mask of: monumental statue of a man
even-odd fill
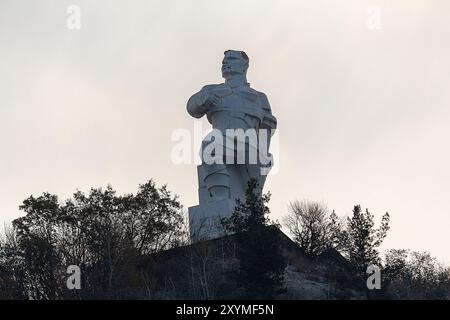
[[[249,64],[249,59],[246,53],[242,51],[227,50],[224,54],[224,58],[222,62],[222,75],[226,82],[219,84],[206,85],[189,99],[187,106],[188,113],[196,119],[206,115],[214,130],[203,140],[201,153],[202,163],[198,168],[199,192],[200,205],[189,208],[189,217],[192,237],[196,239],[208,239],[221,236],[217,224],[221,218],[230,216],[233,212],[236,199],[243,199],[249,181],[253,179],[257,181],[259,189],[254,191],[261,194],[267,174],[272,166],[272,158],[268,151],[270,143],[270,139],[276,128],[277,120],[273,115],[266,95],[253,89],[247,81],[246,75]]]

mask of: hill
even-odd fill
[[[146,270],[148,282],[148,293],[150,298],[157,299],[234,299],[239,298],[239,285],[231,275],[233,270],[240,267],[236,255],[237,245],[236,234],[215,239],[198,242],[193,244],[164,251],[145,257],[142,262],[142,270]],[[316,259],[311,259],[305,254],[304,250],[277,228],[273,227],[266,227],[267,235],[275,241],[279,241],[281,252],[287,266],[284,273],[284,285],[286,290],[277,297],[281,299],[365,299],[365,289],[358,285],[352,274],[352,268],[348,261],[333,248]]]

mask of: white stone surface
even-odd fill
[[[248,55],[241,51],[228,50],[224,54],[222,65],[222,75],[226,82],[220,84],[206,85],[197,93],[190,98],[187,104],[187,111],[193,118],[200,118],[206,115],[208,120],[219,137],[223,138],[220,143],[205,138],[202,144],[202,155],[204,156],[207,150],[211,149],[212,143],[219,146],[213,154],[217,155],[219,151],[223,153],[219,157],[222,161],[210,162],[202,157],[202,165],[198,166],[199,194],[199,205],[189,208],[189,215],[191,235],[194,239],[210,239],[220,236],[216,226],[221,217],[229,217],[233,212],[236,198],[244,200],[245,191],[250,180],[255,179],[260,187],[257,191],[261,195],[268,170],[261,170],[262,166],[266,168],[272,166],[259,159],[267,159],[271,157],[268,152],[271,136],[276,128],[277,120],[272,114],[270,105],[265,94],[254,90],[247,81],[246,76],[249,63]],[[256,140],[246,139],[237,139],[246,147],[242,150],[234,143],[235,139],[229,136],[230,129],[255,133]],[[267,143],[262,143],[261,135],[267,134]],[[252,154],[256,154],[255,161],[250,160]],[[237,162],[240,158],[246,161]],[[260,156],[261,153],[270,157]],[[226,154],[231,150],[231,156]]]

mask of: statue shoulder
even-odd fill
[[[252,94],[257,95],[262,104],[268,104],[268,99],[265,93],[258,91],[248,86],[246,90]]]
[[[269,109],[270,111],[270,106],[267,95],[265,93],[258,91],[257,91],[253,89],[258,96],[260,102],[264,109]]]
[[[258,91],[255,90],[259,97],[262,102],[268,103],[268,98],[266,94],[262,92]]]
[[[208,92],[213,90],[222,89],[226,87],[225,84],[221,83],[223,84],[212,84],[206,85],[202,87],[201,91],[206,91]]]

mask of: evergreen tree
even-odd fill
[[[374,228],[374,216],[367,210],[363,212],[360,205],[356,205],[353,210],[353,214],[351,218],[347,218],[347,225],[342,238],[344,250],[348,258],[355,268],[358,277],[362,279],[366,277],[366,270],[369,265],[376,265],[381,266],[381,263],[378,250],[377,248],[381,245],[389,229],[389,214],[387,213],[383,215],[381,224],[378,229]]]
[[[236,234],[236,255],[239,262],[239,269],[233,272],[238,287],[242,292],[242,297],[248,299],[273,299],[279,294],[283,292],[283,276],[286,263],[282,253],[279,234],[277,230],[279,226],[270,221],[268,217],[270,211],[266,204],[270,199],[270,193],[262,195],[258,192],[258,184],[255,180],[251,180],[246,191],[245,203],[237,199],[235,209],[231,217],[222,221],[226,230]]]

